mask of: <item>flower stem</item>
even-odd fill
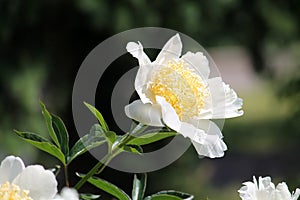
[[[102,160],[97,163],[74,187],[77,191],[78,190],[84,185],[87,180],[95,174],[97,174],[101,173],[112,159],[120,153],[122,152],[120,149],[125,146],[128,142],[134,138],[136,138],[132,135],[136,135],[140,133],[144,130],[145,130],[145,125],[139,124],[136,127],[128,133],[126,133],[120,142],[114,147],[112,149],[111,153],[105,155]]]
[[[79,190],[88,179],[99,171],[99,170],[100,166],[101,168],[100,170],[103,171],[106,165],[110,159],[109,158],[110,155],[108,154],[101,160],[103,161],[99,161],[85,176],[73,187],[77,190]]]
[[[70,186],[69,182],[68,171],[68,165],[64,165],[65,182],[67,188],[68,187]]]

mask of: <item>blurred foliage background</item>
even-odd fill
[[[13,129],[34,131],[46,135],[46,130],[38,104],[39,99],[43,100],[50,110],[63,118],[71,135],[71,143],[78,139],[72,117],[71,103],[72,87],[78,70],[83,60],[94,47],[107,38],[119,32],[138,27],[153,26],[169,28],[186,34],[195,39],[211,53],[226,81],[232,85],[244,100],[244,116],[237,119],[227,120],[223,132],[229,149],[223,159],[198,159],[193,147],[178,160],[170,166],[156,172],[149,173],[149,184],[147,194],[164,189],[175,189],[194,194],[197,199],[239,199],[237,191],[244,181],[251,180],[253,175],[260,176],[271,175],[275,183],[286,181],[292,191],[300,185],[300,161],[299,157],[300,119],[300,1],[296,0],[256,0],[250,1],[240,0],[184,1],[175,0],[163,1],[129,0],[119,1],[93,0],[48,0],[44,1],[32,0],[23,1],[17,0],[0,0],[0,159],[9,154],[14,154],[24,158],[26,163],[41,163],[51,168],[57,162],[43,153],[26,144],[13,133]],[[107,168],[103,176],[128,192],[130,192],[132,175]],[[85,162],[76,161],[70,166],[73,171],[90,169],[96,161],[89,155],[84,155]],[[100,107],[109,123],[113,123],[109,110],[104,106]],[[109,103],[111,95],[108,90],[106,96],[100,97]],[[75,183],[77,177],[72,177],[71,181]],[[107,88],[111,87],[112,83],[107,82]],[[107,194],[103,199],[111,199]]]

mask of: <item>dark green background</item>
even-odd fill
[[[238,90],[239,94],[244,100],[245,115],[238,119],[228,120],[223,131],[229,149],[223,159],[198,159],[193,147],[177,161],[167,168],[149,174],[149,185],[147,194],[164,189],[175,189],[195,194],[196,199],[239,199],[237,192],[242,182],[252,179],[253,175],[272,176],[275,183],[286,181],[292,190],[300,186],[300,164],[299,160],[300,120],[299,108],[300,96],[299,56],[300,48],[300,2],[296,0],[281,0],[277,1],[265,0],[223,0],[201,1],[181,1],[177,0],[163,1],[127,0],[123,1],[85,0],[48,0],[44,1],[34,0],[21,1],[17,0],[0,0],[0,160],[11,153],[23,158],[27,164],[40,163],[50,167],[59,163],[54,159],[26,144],[13,134],[12,129],[35,131],[46,136],[46,130],[38,104],[39,99],[45,102],[49,109],[63,118],[69,130],[72,144],[78,137],[72,120],[71,101],[72,88],[77,71],[85,57],[94,47],[107,38],[122,31],[138,27],[153,26],[169,28],[186,34],[197,40],[205,49],[235,46],[243,48],[250,57],[256,75],[264,83],[256,90]],[[97,105],[113,128],[116,128],[109,111],[110,94],[114,81],[102,85],[97,98]],[[102,176],[129,192],[133,175],[107,169]],[[96,162],[90,155],[86,155],[80,160],[76,160],[71,166],[71,171],[87,171]],[[289,59],[283,60],[281,72],[290,69],[290,64],[295,67],[288,73],[282,74],[277,72],[269,61],[279,55],[287,54]],[[74,185],[76,177],[72,176],[71,180]],[[115,62],[116,67],[124,62]],[[90,190],[87,186],[84,190]]]

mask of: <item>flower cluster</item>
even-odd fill
[[[258,182],[254,176],[253,178],[253,182],[247,182],[243,183],[244,186],[240,188],[239,192],[242,199],[243,200],[297,200],[300,194],[300,189],[297,188],[296,191],[291,194],[285,182],[280,183],[275,187],[274,183],[271,182],[271,178],[269,177],[259,177]]]

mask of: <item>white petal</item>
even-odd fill
[[[136,76],[135,83],[135,89],[137,92],[143,103],[151,103],[151,101],[147,95],[146,96],[147,90],[147,83],[150,81],[151,75],[153,68],[150,60],[143,50],[143,47],[139,41],[138,44],[133,42],[129,42],[126,47],[127,51],[131,53],[134,57],[138,59],[139,63],[139,68]]]
[[[23,161],[18,157],[12,156],[8,156],[1,162],[0,171],[0,185],[7,181],[10,182],[12,182],[15,177],[23,171],[25,167]]]
[[[204,156],[212,158],[220,157],[224,156],[224,151],[228,150],[226,145],[223,141],[221,136],[222,136],[221,132],[217,126],[212,122],[207,121],[209,122],[207,123],[202,120],[202,122],[199,122],[199,126],[200,124],[204,125],[203,127],[199,128],[200,127],[195,127],[194,125],[183,122],[181,124],[180,133],[190,138],[197,152],[200,156]]]
[[[12,183],[19,186],[21,189],[30,191],[29,192],[29,196],[35,200],[45,200],[52,199],[55,195],[57,192],[57,182],[54,175],[51,171],[47,170],[45,170],[42,166],[38,165],[32,165],[27,167],[14,179]]]
[[[176,60],[180,57],[182,49],[182,43],[179,34],[177,33],[176,35],[169,39],[162,49],[155,61],[155,64],[161,65],[164,63],[165,63],[170,60]]]
[[[286,183],[282,182],[283,183],[279,183],[276,187],[276,198],[279,199],[288,199],[290,200],[291,198],[291,194]]]
[[[66,188],[63,188],[60,195],[56,195],[54,199],[52,200],[79,200],[79,196],[78,192],[74,189],[65,187]]]
[[[276,195],[275,190],[275,185],[271,182],[271,178],[269,177],[263,177],[265,178],[259,177],[258,184],[258,192],[257,190],[256,195],[257,199],[264,199],[268,200],[268,199],[272,200],[275,199]]]
[[[202,156],[206,156],[211,158],[220,157],[224,156],[224,151],[228,149],[222,139],[222,135],[219,129],[213,122],[209,122],[208,120],[198,121],[198,126],[202,128],[200,129],[196,127],[192,124],[184,122],[181,122],[173,107],[162,97],[156,96],[157,103],[161,105],[162,114],[162,118],[165,124],[170,128],[176,131],[186,137],[190,138],[198,154]]]
[[[210,95],[205,101],[205,103],[204,107],[201,111],[199,118],[204,119],[220,119],[236,117],[243,115],[243,111],[241,110],[243,102],[241,98],[238,98],[236,92],[232,89],[228,85],[224,83],[220,77],[214,77],[216,78],[209,79],[208,82],[208,87]]]
[[[295,192],[294,194],[293,192],[292,199],[293,200],[297,200],[300,195],[300,189],[297,188]]]
[[[275,189],[275,185],[271,182],[271,177],[259,177],[258,186],[259,184],[259,190],[268,190],[273,191]]]
[[[181,124],[181,123],[177,114],[173,107],[165,100],[166,99],[160,96],[156,96],[156,100],[157,102],[161,107],[162,118],[165,124],[170,128],[178,132],[179,132]]]
[[[242,200],[256,200],[257,198],[256,199],[256,194],[258,190],[258,188],[257,181],[255,177],[253,177],[253,182],[247,181],[249,182],[244,182],[242,187],[238,191],[240,194],[240,198],[241,196]]]
[[[137,43],[133,42],[129,42],[126,47],[127,51],[132,54],[132,56],[138,59],[140,67],[141,66],[146,65],[151,63],[151,62],[147,55],[144,53],[142,44],[139,42]]]
[[[126,106],[125,107],[125,112],[128,117],[137,121],[141,122],[141,123],[146,125],[162,127],[164,126],[162,122],[161,121],[161,113],[159,105],[154,105],[149,103],[145,104],[141,101],[139,100],[137,100]]]
[[[271,178],[269,177],[263,177],[265,178],[259,177],[258,183],[255,177],[253,177],[253,182],[246,182],[242,184],[244,185],[238,192],[240,193],[240,197],[244,200],[274,200],[276,199],[275,194],[275,187],[273,183],[271,182]]]
[[[212,135],[217,135],[218,137],[223,138],[222,132],[221,131],[217,125],[213,122],[209,120],[203,119],[205,120],[201,119],[202,120],[189,119],[191,120],[187,121],[197,128],[201,129],[205,131],[205,133]]]
[[[137,92],[141,100],[144,104],[148,103],[152,103],[151,98],[153,98],[151,93],[148,92],[147,85],[151,80],[153,68],[151,66],[147,65],[143,66],[140,66],[137,73],[135,81],[135,89]]]
[[[204,56],[202,52],[198,52],[194,53],[190,52],[188,52],[182,56],[183,61],[189,65],[189,68],[196,70],[204,80],[208,79],[210,72],[209,64],[208,59]]]

